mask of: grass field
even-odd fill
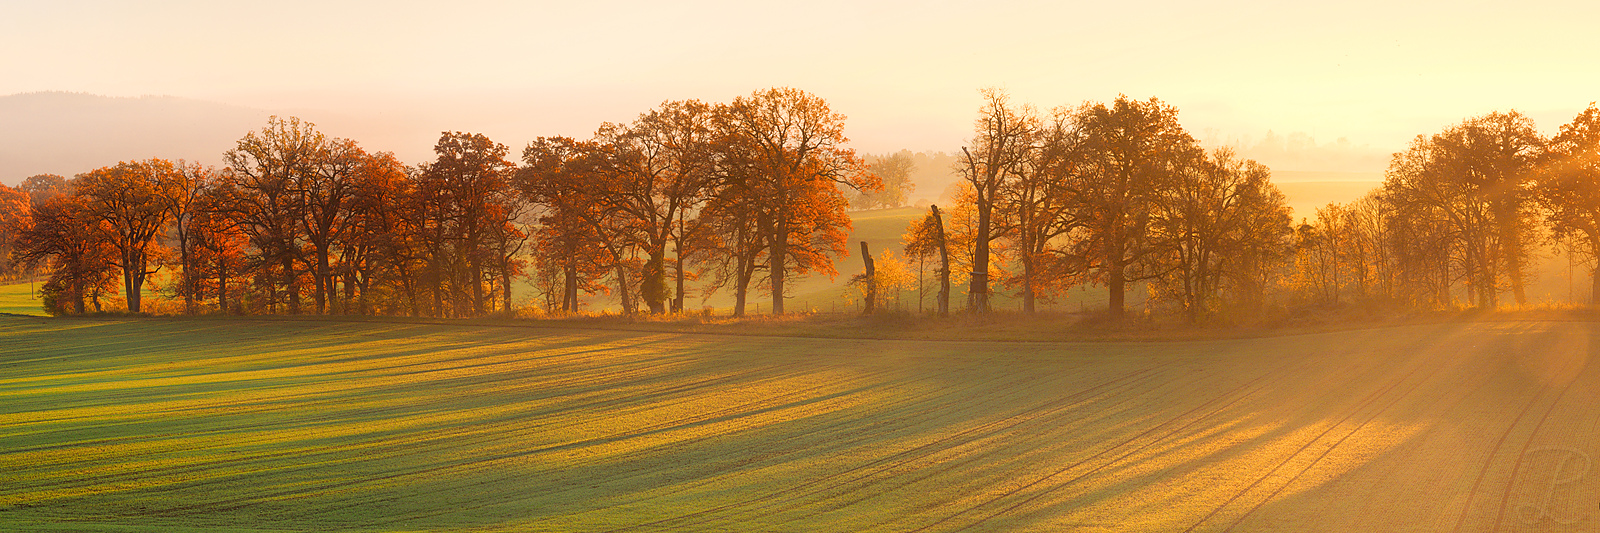
[[[39,285],[24,281],[20,283],[0,283],[0,313],[20,315],[28,315],[41,316],[45,315],[42,309],[41,301],[35,298],[34,291]],[[41,279],[38,283],[43,283]]]
[[[268,320],[107,320],[0,317],[0,530],[7,531],[401,531],[877,531],[1580,530],[1600,520],[1600,473],[1590,459],[1600,445],[1600,365],[1590,365],[1600,325],[1586,322],[1445,323],[1258,339],[1129,343],[998,343],[807,339],[568,329]]]

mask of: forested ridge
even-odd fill
[[[909,152],[869,158],[849,148],[844,118],[816,94],[776,87],[722,103],[668,101],[625,124],[604,123],[589,138],[542,137],[515,152],[479,133],[443,132],[434,148],[435,160],[411,166],[353,140],[328,137],[300,118],[272,118],[264,128],[243,134],[218,168],[156,158],[124,162],[73,176],[32,175],[15,188],[0,186],[0,276],[49,273],[41,292],[48,313],[145,312],[144,293],[154,287],[186,314],[339,314],[476,317],[534,308],[548,314],[583,313],[586,296],[609,294],[627,314],[684,312],[686,301],[715,292],[731,295],[735,317],[764,297],[771,313],[782,314],[797,278],[838,273],[836,262],[850,255],[848,209],[905,206],[915,169]],[[853,280],[870,304],[905,282],[905,259],[933,263],[934,313],[992,311],[999,296],[1028,313],[1085,286],[1106,294],[1102,313],[1114,320],[1126,315],[1128,295],[1139,286],[1147,309],[1192,321],[1250,319],[1287,308],[1353,303],[1401,309],[1526,305],[1526,286],[1541,249],[1558,249],[1591,265],[1600,251],[1600,112],[1592,105],[1548,139],[1516,111],[1488,113],[1416,139],[1392,160],[1382,186],[1354,203],[1329,205],[1296,223],[1267,167],[1224,148],[1206,150],[1179,123],[1177,109],[1155,98],[1089,102],[1042,111],[989,89],[968,144],[955,152],[956,194],[951,205],[933,206],[906,230],[904,250],[868,251],[878,267]],[[521,283],[534,288],[532,299],[512,293]]]

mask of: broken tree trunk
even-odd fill
[[[938,312],[941,317],[948,316],[950,294],[949,271],[949,256],[940,212],[936,205],[929,205],[935,225],[936,235],[940,258],[940,267],[938,271],[940,283],[940,290],[938,294]]]
[[[862,255],[865,266],[865,275],[866,293],[864,305],[864,314],[872,314],[875,309],[875,303],[877,296],[874,263],[869,251],[868,243],[865,240],[860,242]]]

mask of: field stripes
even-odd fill
[[[1600,413],[1600,365],[1590,364],[1600,326],[1579,321],[1439,324],[1262,339],[1135,343],[1004,343],[843,340],[408,324],[159,320],[107,321],[0,317],[0,531],[324,530],[341,531],[981,531],[1560,530],[1600,521]]]

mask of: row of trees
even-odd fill
[[[35,176],[16,189],[0,187],[0,243],[15,268],[48,268],[47,306],[65,313],[100,307],[101,294],[121,293],[130,311],[141,311],[141,290],[159,270],[170,269],[164,287],[191,313],[370,313],[460,317],[512,310],[512,284],[530,278],[544,309],[577,312],[585,294],[612,293],[627,313],[681,311],[690,290],[732,292],[740,316],[751,294],[768,294],[773,313],[782,313],[791,281],[810,272],[834,275],[834,259],[848,255],[846,205],[867,208],[900,205],[910,190],[911,154],[902,153],[867,163],[845,146],[844,119],[813,94],[772,88],[723,104],[669,101],[626,124],[603,124],[591,138],[545,137],[528,144],[515,164],[507,147],[475,133],[445,132],[435,147],[436,160],[412,167],[346,139],[329,138],[299,119],[278,120],[240,139],[221,169],[156,159],[121,163],[74,177]],[[1547,140],[1519,113],[1492,113],[1415,140],[1408,150],[1395,155],[1383,187],[1357,202],[1327,206],[1296,227],[1266,167],[1224,149],[1204,150],[1178,123],[1176,109],[1156,99],[1087,103],[1041,112],[986,90],[973,141],[959,153],[956,203],[913,223],[906,236],[906,259],[937,264],[939,311],[948,312],[952,281],[966,284],[967,310],[988,312],[994,292],[1011,290],[1027,313],[1077,287],[1103,286],[1110,316],[1121,317],[1134,284],[1194,321],[1227,310],[1255,310],[1272,299],[1323,302],[1362,300],[1412,306],[1497,306],[1503,293],[1524,304],[1530,267],[1542,246],[1556,239],[1590,262],[1600,255],[1600,112],[1592,106]],[[864,287],[898,295],[904,269],[898,259],[882,258],[884,277]]]
[[[959,171],[965,183],[947,222],[936,210],[909,229],[907,254],[913,257],[941,256],[943,267],[939,309],[948,310],[948,275],[967,278],[968,310],[988,311],[995,284],[1017,291],[1024,312],[1034,312],[1037,300],[1055,298],[1069,289],[1091,283],[1107,287],[1110,316],[1121,317],[1131,283],[1149,282],[1153,294],[1176,302],[1191,319],[1230,303],[1260,305],[1269,272],[1287,252],[1290,220],[1283,195],[1271,184],[1269,171],[1257,162],[1241,160],[1228,150],[1205,151],[1178,123],[1175,109],[1155,99],[1142,101],[1121,97],[1111,104],[1093,103],[1057,108],[1044,117],[1031,107],[1012,104],[1004,93],[987,90],[972,145],[963,149]]]
[[[387,153],[368,152],[352,140],[327,137],[300,119],[277,119],[240,139],[221,169],[157,159],[121,163],[72,178],[32,177],[19,189],[0,188],[0,231],[16,268],[48,268],[47,307],[58,312],[83,312],[87,303],[99,308],[101,293],[123,293],[129,311],[139,312],[147,278],[169,267],[167,287],[191,313],[370,313],[460,317],[512,310],[511,285],[522,276],[532,277],[548,309],[577,311],[581,293],[614,292],[630,314],[642,304],[655,313],[682,309],[686,280],[705,277],[702,290],[732,287],[740,315],[749,292],[764,290],[772,296],[772,311],[782,313],[787,281],[810,272],[834,273],[831,258],[845,255],[847,189],[868,195],[882,191],[879,180],[845,143],[843,116],[831,111],[824,100],[797,89],[775,88],[720,104],[670,101],[627,124],[603,124],[591,139],[539,138],[523,149],[521,166],[510,161],[508,148],[476,133],[445,132],[434,148],[437,159],[411,168]]]
[[[1488,308],[1498,306],[1507,292],[1518,305],[1525,304],[1532,266],[1542,250],[1564,250],[1591,264],[1600,256],[1600,110],[1592,104],[1551,138],[1542,137],[1531,120],[1516,112],[1489,114],[1469,119],[1433,135],[1417,136],[1406,151],[1394,155],[1383,186],[1357,201],[1326,206],[1296,231],[1298,277],[1315,298],[1325,301],[1366,301],[1418,306],[1467,305]],[[1600,276],[1595,276],[1592,298],[1600,298]]]

